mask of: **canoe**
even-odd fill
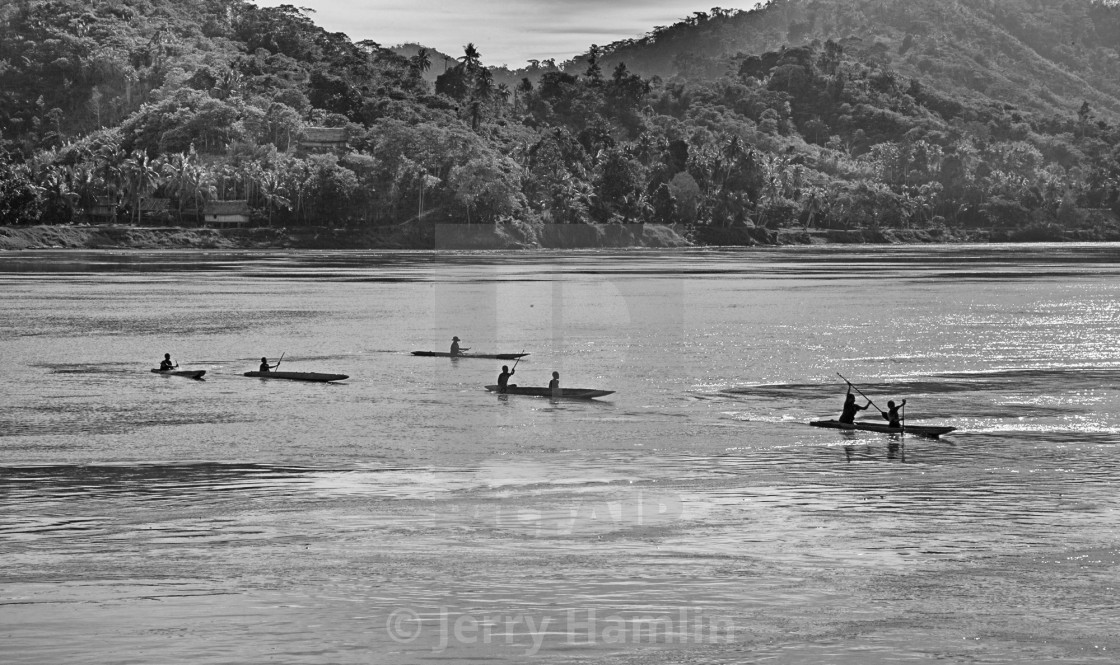
[[[907,425],[903,428],[897,428],[884,424],[865,421],[859,421],[849,424],[840,422],[836,420],[826,420],[824,421],[815,421],[808,423],[813,426],[850,430],[860,430],[896,434],[913,434],[935,438],[956,430],[956,427],[942,426]]]
[[[255,377],[265,379],[281,379],[302,381],[321,382],[341,381],[349,378],[348,375],[338,374],[307,372],[279,371],[262,372],[254,371],[243,373],[247,377]]]
[[[562,388],[562,398],[589,399],[605,396],[614,393],[614,391],[578,388]],[[508,385],[505,394],[537,396],[546,397],[552,397],[552,392],[550,388],[544,387],[524,387],[513,385]],[[499,386],[495,385],[487,385],[486,390],[493,392],[499,392]]]
[[[206,371],[204,370],[172,370],[162,371],[158,369],[151,369],[150,371],[157,374],[173,376],[178,376],[195,379],[200,379],[205,375]]]
[[[454,356],[449,352],[419,351],[414,351],[410,353],[415,356],[432,357],[480,358],[485,359],[515,360],[531,354],[528,353],[502,353],[494,354],[464,353]]]

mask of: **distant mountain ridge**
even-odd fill
[[[405,43],[387,47],[393,52],[408,59],[415,58],[422,49],[426,51],[431,64],[430,68],[422,73],[422,77],[430,83],[434,83],[437,77],[458,62],[458,57],[446,54],[438,50],[415,43]]]
[[[1037,0],[773,0],[752,11],[718,10],[696,14],[672,26],[655,29],[643,37],[601,46],[600,65],[606,72],[622,61],[635,74],[666,79],[676,75],[713,76],[723,71],[729,58],[829,40],[842,43],[847,54],[882,66],[945,93],[980,102],[996,102],[1050,114],[1066,112],[1086,101],[1101,115],[1120,120],[1120,13],[1116,2],[1076,0],[1053,3]],[[559,66],[570,73],[582,72],[587,62],[587,53]],[[510,81],[538,73],[532,67],[497,75],[495,80]]]

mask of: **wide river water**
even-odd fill
[[[0,651],[3,663],[904,663],[1120,663],[1120,245],[1024,245],[593,252],[17,252],[0,254]],[[879,406],[905,398],[907,423],[957,426],[942,439],[813,428],[808,421],[837,416],[846,390],[840,372]],[[563,385],[616,391],[598,401],[558,400],[487,393],[505,361],[413,357],[410,350],[447,350],[454,334],[475,352],[528,352],[512,382],[543,387],[557,370]],[[320,384],[245,378],[264,355],[274,362],[283,354],[282,370],[348,373],[345,382]],[[164,354],[207,375],[200,381],[151,374]]]

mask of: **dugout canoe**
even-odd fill
[[[280,371],[261,372],[257,371],[252,371],[242,374],[247,377],[254,377],[264,379],[278,379],[315,382],[322,382],[341,381],[349,378],[348,375],[339,374],[308,372]]]
[[[584,399],[589,399],[606,396],[615,392],[612,391],[578,388],[561,388],[562,393],[561,397],[565,398]],[[513,385],[508,385],[505,394],[536,396],[545,397],[552,397],[552,392],[550,388],[546,387],[524,387]],[[487,385],[486,390],[493,392],[499,392],[499,385]]]
[[[461,353],[455,356],[448,352],[422,351],[414,351],[410,353],[415,356],[430,357],[480,358],[485,359],[512,360],[516,360],[528,355],[530,353],[503,353],[491,354],[469,353]]]
[[[158,369],[149,370],[153,373],[169,376],[178,376],[195,379],[201,379],[206,374],[206,370],[172,370],[162,371]]]
[[[808,423],[812,426],[838,429],[871,431],[875,432],[895,434],[912,434],[935,438],[956,430],[956,427],[942,426],[912,425],[896,428],[885,424],[862,421],[857,421],[853,423],[842,423],[836,420],[826,420],[824,421],[815,421]]]

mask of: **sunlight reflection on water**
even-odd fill
[[[9,368],[0,431],[1,550],[7,563],[1,609],[7,662],[244,662],[260,660],[411,663],[437,658],[524,661],[527,651],[550,662],[909,662],[1106,662],[1115,648],[1116,490],[1120,433],[1120,360],[1112,343],[1120,327],[1120,247],[1104,246],[803,248],[747,251],[451,253],[114,253],[23,252],[0,256],[0,351]],[[876,402],[906,398],[908,422],[959,427],[942,439],[810,428],[805,422],[836,415],[845,389],[840,371]],[[454,334],[481,351],[531,352],[516,368],[520,385],[543,385],[555,369],[566,383],[617,391],[603,401],[563,401],[486,393],[504,361],[412,357],[410,350],[444,350]],[[327,385],[245,379],[240,373],[283,353],[285,369],[347,373],[349,381]],[[148,373],[164,352],[208,375],[200,383]],[[586,625],[589,612],[626,618],[612,639]],[[633,620],[644,616],[665,629],[650,640],[634,640]],[[401,609],[402,627],[423,628],[413,641],[390,630]]]

